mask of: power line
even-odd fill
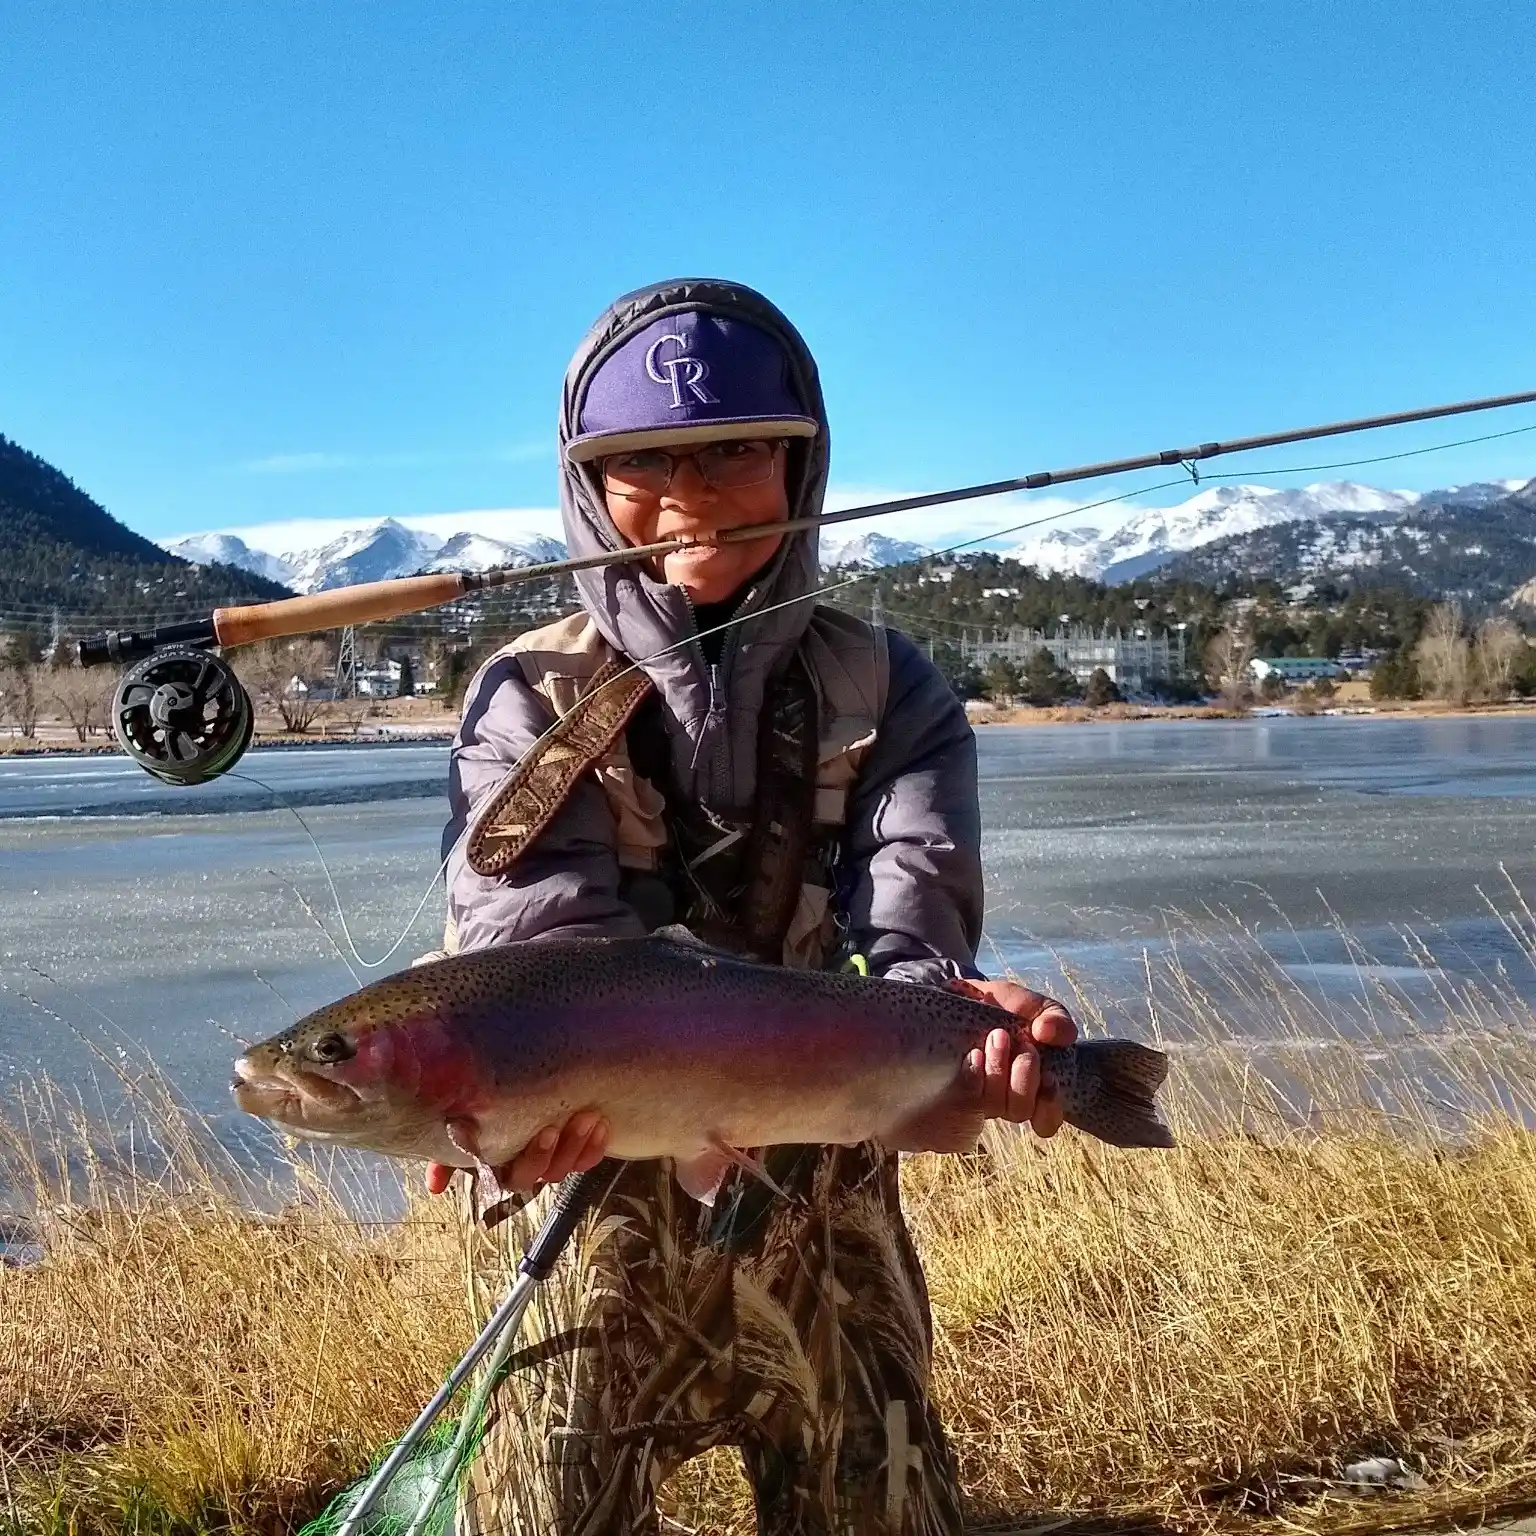
[[[1222,444],[1204,444],[1181,460],[1190,474],[1077,506],[1063,508],[980,534],[925,554],[922,559],[939,558],[1101,508],[1202,479],[1194,464],[1199,458],[1251,446],[1301,440],[1310,436],[1333,435],[1530,401],[1536,394],[1504,397],[1350,422]],[[208,614],[203,607],[158,608],[153,603],[107,612],[22,602],[0,608],[0,627],[51,628],[55,625],[115,628],[154,623],[196,622]],[[1041,488],[1135,464],[1175,462],[1173,449],[1160,454],[1079,469],[1027,476],[1015,480],[845,510],[795,522],[790,526],[823,525],[1013,490]],[[512,612],[538,612],[561,604],[528,604],[526,598],[503,586],[465,592],[458,600],[467,611],[449,614],[445,607],[371,622],[368,627],[388,625],[401,640],[440,634],[457,622],[486,623]],[[1391,462],[1534,433],[1534,424],[1364,458],[1307,465],[1241,466],[1223,474],[1204,477],[1215,484],[1248,478],[1324,472]],[[543,579],[556,580],[558,571]]]

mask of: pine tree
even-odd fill
[[[1422,696],[1422,685],[1413,651],[1405,647],[1394,652],[1377,664],[1371,676],[1370,689],[1372,699],[1388,699],[1393,698],[1416,699]]]
[[[981,685],[983,693],[992,702],[1009,705],[1021,691],[1023,686],[1019,669],[1012,661],[1001,657],[993,657],[981,674]]]
[[[1084,700],[1089,707],[1099,708],[1111,703],[1123,702],[1123,696],[1120,689],[1104,668],[1099,667],[1092,672],[1085,687]]]
[[[1039,647],[1031,657],[1022,676],[1022,689],[1029,702],[1038,707],[1054,705],[1080,691],[1074,675],[1058,666],[1052,653],[1044,647]]]

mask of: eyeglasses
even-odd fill
[[[640,449],[606,456],[599,462],[605,490],[626,496],[661,495],[669,488],[679,462],[690,459],[704,482],[715,489],[732,490],[764,483],[772,477],[779,442],[766,440],[733,440],[706,444],[689,452],[676,452],[660,449]]]

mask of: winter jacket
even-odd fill
[[[848,798],[840,852],[844,911],[853,939],[875,974],[932,982],[978,973],[973,962],[983,918],[975,739],[960,702],[928,659],[905,636],[889,634],[890,675],[883,715]],[[706,663],[686,594],[631,564],[577,572],[578,598],[608,645],[644,668],[659,695],[676,791],[732,817],[749,816],[755,789],[759,717],[768,683],[802,643],[811,622],[819,571],[815,530],[791,534],[747,590],[716,667]],[[450,919],[462,950],[554,935],[625,936],[644,931],[638,914],[621,899],[615,816],[595,776],[578,783],[552,822],[505,876],[483,877],[468,867],[459,840],[472,813],[555,718],[551,704],[530,685],[516,657],[501,654],[482,667],[468,689],[450,769],[450,819],[445,834]],[[562,514],[569,553],[580,557],[624,546],[608,515],[596,464],[569,465],[563,446],[577,432],[585,384],[595,366],[637,329],[680,309],[708,309],[739,317],[778,337],[791,359],[798,394],[822,432],[792,445],[788,493],[791,519],[821,510],[829,460],[826,415],[814,362],[801,337],[773,305],[750,289],[718,281],[685,279],[641,289],[617,301],[589,332],[567,373],[559,432]]]

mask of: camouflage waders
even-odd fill
[[[515,1404],[510,1383],[495,1394],[487,1434],[459,1513],[460,1536],[529,1536],[529,1509],[562,1536],[626,1536],[658,1530],[657,1490],[685,1461],[716,1446],[739,1446],[762,1533],[956,1533],[963,1527],[954,1462],[928,1395],[932,1332],[925,1284],[900,1211],[896,1158],[869,1143],[858,1148],[771,1148],[767,1166],[791,1199],[777,1197],[751,1175],[735,1175],[720,1192],[713,1212],[682,1193],[664,1163],[631,1164],[597,1219],[602,1241],[591,1257],[595,1273],[581,1327],[529,1374]]]

